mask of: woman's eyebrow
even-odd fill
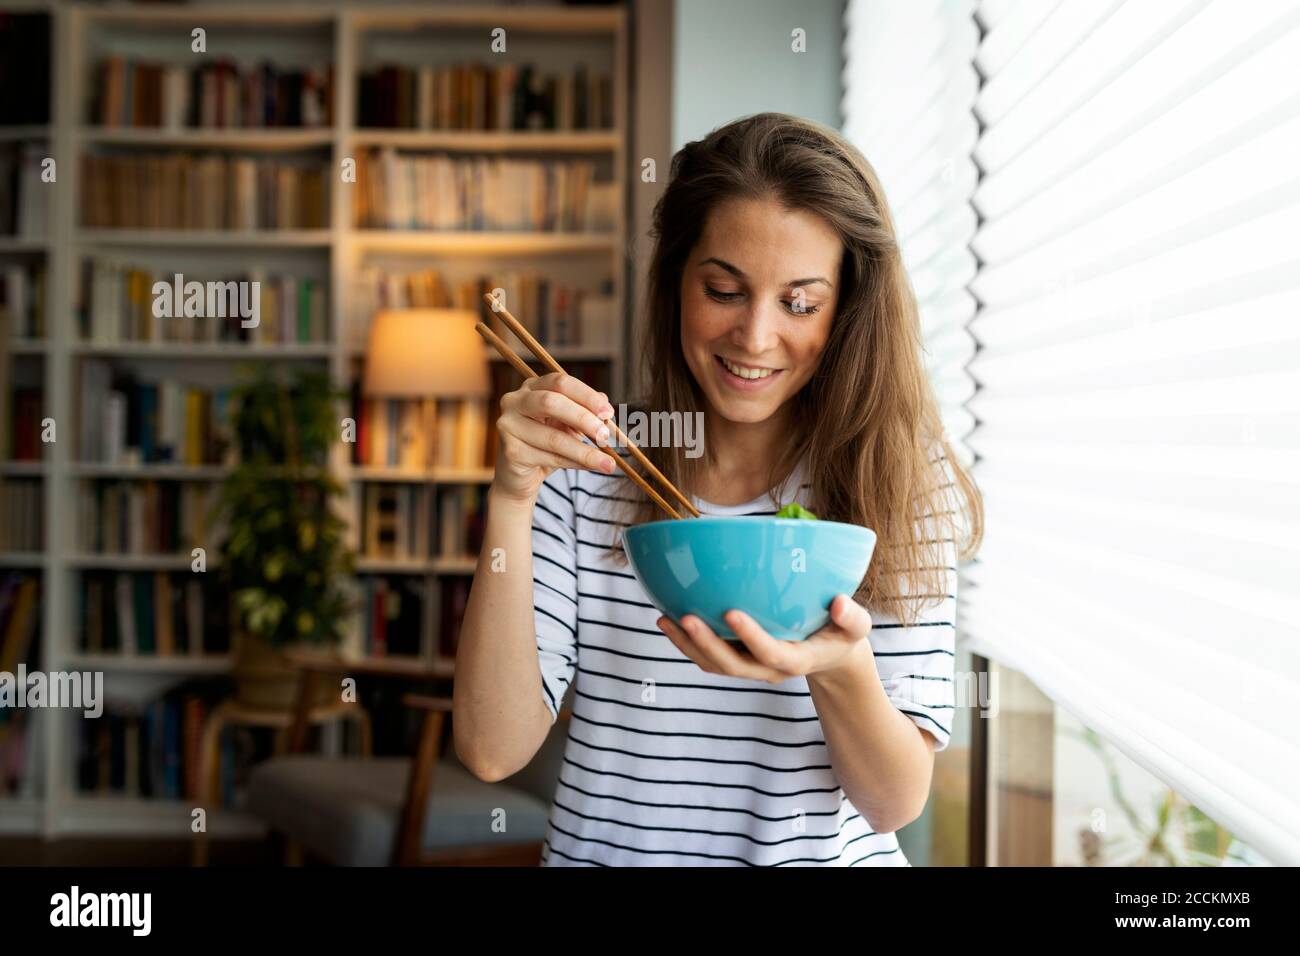
[[[746,279],[745,273],[736,266],[717,257],[709,257],[699,262],[700,266],[712,263],[717,265],[741,279]],[[833,289],[833,285],[828,279],[821,277],[810,277],[791,281],[786,285],[793,286],[803,286],[820,282]]]

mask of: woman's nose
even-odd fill
[[[770,303],[756,302],[747,309],[732,330],[731,339],[734,346],[752,357],[759,357],[775,347],[778,315],[775,306]]]

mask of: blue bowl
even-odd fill
[[[828,623],[830,603],[838,593],[855,594],[866,573],[876,544],[876,533],[862,526],[829,521],[750,516],[746,517],[711,517],[656,521],[623,529],[623,544],[636,577],[658,609],[676,621],[689,612],[703,619],[720,637],[737,639],[722,617],[727,610],[736,609],[746,612],[775,639],[802,640]]]

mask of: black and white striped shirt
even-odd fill
[[[875,833],[846,797],[837,780],[805,677],[774,684],[706,673],[680,652],[654,624],[660,614],[626,565],[614,563],[606,552],[621,530],[613,499],[632,497],[629,479],[575,469],[554,471],[543,484],[534,510],[532,540],[536,632],[545,701],[554,716],[572,683],[572,718],[543,853],[543,865],[768,865],[909,866],[894,833]],[[893,704],[936,737],[936,751],[947,746],[952,725],[956,566],[955,545],[947,544],[947,596],[924,609],[915,627],[901,628],[895,618],[873,611],[872,645],[882,682]],[[773,502],[765,495],[745,505],[720,506],[693,499],[701,513],[711,515],[774,514]],[[802,465],[789,477],[778,499],[808,505]]]

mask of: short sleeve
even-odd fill
[[[918,523],[918,533],[939,544],[935,552],[941,568],[942,594],[913,595],[905,589],[900,592],[916,599],[917,611],[915,623],[905,627],[896,617],[873,611],[873,624],[869,639],[874,651],[878,672],[889,700],[920,727],[934,735],[936,752],[946,748],[950,740],[955,709],[955,691],[954,686],[958,547],[952,522],[938,521],[932,513]],[[940,497],[946,501],[945,509],[954,510],[957,503],[951,470],[945,462],[948,485]]]
[[[554,721],[558,716],[560,704],[574,676],[577,660],[577,550],[573,498],[568,469],[556,469],[543,482],[534,506],[532,524],[532,564],[535,630],[544,699]]]

